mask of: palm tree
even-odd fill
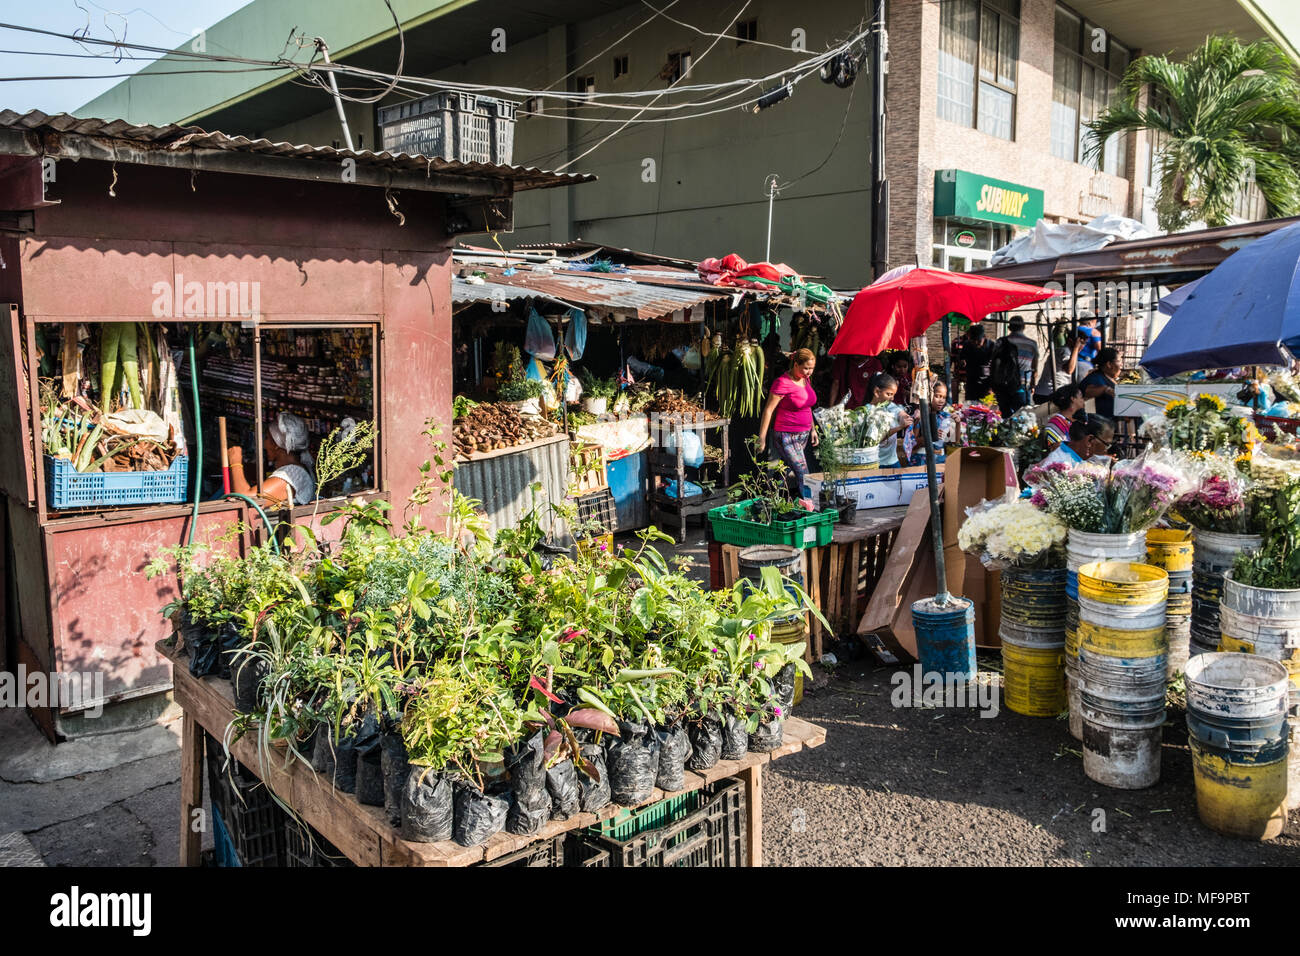
[[[1141,130],[1163,135],[1164,142],[1158,157],[1160,186],[1156,206],[1161,229],[1174,233],[1197,219],[1211,226],[1226,224],[1240,190],[1253,180],[1263,197],[1270,217],[1300,214],[1300,85],[1295,66],[1269,39],[1245,44],[1230,36],[1211,36],[1181,63],[1162,56],[1142,56],[1130,64],[1119,86],[1121,98],[1088,124],[1090,132],[1085,158],[1096,163],[1107,138],[1116,133]]]

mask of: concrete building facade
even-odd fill
[[[703,103],[669,115],[650,97],[644,113],[548,101],[542,110],[520,93],[513,163],[595,172],[599,183],[519,197],[509,245],[579,239],[691,258],[737,252],[751,261],[767,256],[769,176],[782,185],[772,209],[771,257],[846,289],[869,282],[870,67],[845,90],[808,75],[783,102],[757,112],[748,101],[792,76],[781,73],[813,53],[861,32],[866,11],[861,3],[837,0],[806,6],[763,0],[725,8],[690,0],[663,11],[615,0],[563,0],[539,14],[512,0],[460,3],[414,0],[395,4],[404,26],[406,74],[530,90],[617,92],[667,89],[672,81],[694,85],[777,76],[714,105],[722,91],[690,96]],[[1288,34],[1287,18],[1233,0],[903,0],[887,3],[888,58],[885,174],[890,182],[889,263],[980,269],[994,249],[1037,220],[1084,222],[1106,212],[1154,222],[1150,138],[1135,134],[1109,144],[1099,165],[1083,162],[1081,126],[1113,97],[1125,65],[1142,52],[1187,52],[1211,33],[1233,33],[1245,40]],[[321,89],[251,78],[242,91],[224,77],[219,95],[162,89],[167,83],[142,76],[125,82],[78,112],[147,122],[189,122],[235,134],[329,145],[342,136],[333,104]],[[391,21],[330,0],[321,0],[306,31],[329,28],[336,61],[391,71],[398,49]],[[302,17],[287,0],[258,0],[208,31],[208,45],[257,55],[265,37],[283,37]],[[376,106],[350,103],[346,110],[360,149],[377,147]],[[409,91],[390,94],[379,106],[406,99]]]

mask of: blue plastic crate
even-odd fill
[[[151,472],[78,472],[67,459],[47,457],[44,462],[49,507],[57,509],[165,503],[182,503],[188,500],[188,457],[179,455],[168,470]]]

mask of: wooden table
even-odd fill
[[[389,823],[383,808],[359,804],[354,796],[335,790],[330,782],[296,759],[285,766],[283,758],[261,768],[253,739],[247,736],[230,744],[231,755],[261,779],[287,805],[358,866],[434,866],[459,867],[492,860],[573,829],[591,826],[618,814],[624,807],[611,804],[597,813],[580,813],[564,821],[550,820],[538,834],[526,837],[500,832],[478,847],[463,847],[453,841],[419,843],[404,841]],[[192,825],[203,806],[203,729],[221,740],[234,715],[232,686],[228,680],[213,677],[195,678],[189,674],[187,658],[179,655],[173,638],[156,643],[157,651],[173,664],[174,698],[184,711],[182,733],[180,865],[199,866],[202,833]],[[738,777],[744,781],[746,793],[746,842],[751,866],[762,866],[762,769],[769,761],[825,743],[825,729],[792,716],[786,721],[783,746],[769,754],[749,753],[740,761],[721,761],[706,772],[685,772],[686,792],[725,778]],[[663,799],[667,795],[657,788],[643,806]]]
[[[805,659],[811,662],[821,659],[826,639],[852,634],[887,564],[892,546],[907,510],[906,506],[857,511],[853,523],[837,523],[834,527],[831,542],[824,546],[803,549],[803,570],[805,586],[811,600],[832,626],[829,632],[814,618],[810,616],[809,637]],[[739,576],[739,553],[744,547],[724,544],[719,549],[721,564],[720,586],[731,587]]]

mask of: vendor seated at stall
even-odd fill
[[[310,470],[313,461],[308,451],[308,433],[306,423],[293,413],[281,411],[267,428],[263,437],[263,456],[265,467],[273,469],[263,482],[260,489],[249,482],[243,468],[242,448],[236,445],[228,448],[232,489],[236,492],[247,495],[260,495],[273,503],[291,506],[308,504],[315,499],[315,480]]]
[[[1059,462],[1072,466],[1095,457],[1109,456],[1115,436],[1114,423],[1109,419],[1093,413],[1071,421],[1069,428],[1069,440],[1059,445],[1035,467],[1043,468]],[[1021,492],[1021,497],[1029,497],[1034,491],[1033,486],[1028,486]]]
[[[1056,390],[1051,398],[1055,412],[1046,424],[1045,434],[1048,445],[1052,451],[1069,438],[1071,424],[1087,403],[1078,384],[1066,384]]]
[[[1046,466],[1059,461],[1070,465],[1077,464],[1090,458],[1108,456],[1115,437],[1114,424],[1110,419],[1100,415],[1088,414],[1084,418],[1072,420],[1069,429],[1069,440],[1061,444],[1042,460],[1041,465]]]

